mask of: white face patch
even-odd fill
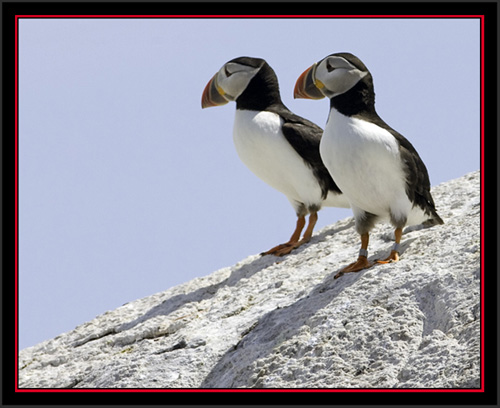
[[[315,78],[321,90],[326,96],[330,98],[348,91],[350,89],[360,80],[367,75],[367,72],[361,71],[344,58],[339,56],[329,56],[319,63],[316,69]]]
[[[241,93],[245,90],[251,80],[260,69],[260,67],[256,68],[251,67],[232,62],[231,62],[224,65],[217,74],[216,79],[216,86],[219,92],[223,96],[227,99],[232,101],[236,100]]]

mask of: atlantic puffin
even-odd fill
[[[318,218],[317,213],[323,205],[348,208],[349,203],[335,183],[320,158],[319,146],[323,130],[315,124],[291,112],[283,103],[280,96],[278,80],[274,71],[264,59],[249,57],[239,57],[226,62],[210,80],[203,91],[201,104],[202,108],[224,105],[230,101],[236,101],[236,111],[233,129],[233,139],[236,150],[243,163],[256,175],[265,182],[285,195],[295,210],[297,217],[296,227],[288,242],[275,246],[261,255],[272,254],[278,256],[289,254],[292,250],[309,241]],[[309,214],[309,222],[302,238],[301,234],[306,222],[305,217]]]
[[[337,277],[346,272],[356,272],[375,265],[368,258],[369,233],[377,221],[390,222],[395,229],[395,242],[388,257],[376,263],[398,262],[403,226],[422,224],[429,226],[444,223],[437,213],[430,191],[429,175],[424,163],[411,143],[382,120],[375,110],[375,95],[372,75],[362,61],[351,53],[334,53],[315,63],[298,78],[294,91],[294,98],[321,99],[325,97],[330,98],[330,111],[320,146],[320,155],[325,165],[341,190],[348,199],[354,215],[356,228],[361,237],[361,246],[358,259],[341,270]]]

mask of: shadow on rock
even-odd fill
[[[231,272],[230,276],[219,283],[201,288],[189,293],[176,295],[168,299],[151,309],[143,315],[128,323],[125,323],[119,327],[118,332],[128,330],[150,319],[161,315],[166,316],[188,304],[194,302],[200,302],[208,299],[215,295],[220,288],[230,286],[235,286],[242,278],[248,278],[275,263],[281,259],[275,257],[267,256],[258,258],[247,264],[245,264]]]
[[[200,288],[190,293],[177,295],[166,300],[131,322],[125,323],[118,328],[117,332],[128,330],[150,319],[161,315],[166,316],[181,308],[187,304],[194,302],[200,302],[208,299],[214,296],[220,288],[234,286],[242,279],[247,279],[277,262],[281,262],[284,258],[278,257],[272,255],[260,256],[248,264],[245,264],[231,272],[230,276],[219,283],[212,285]],[[326,237],[350,228],[354,225],[354,220],[352,220],[344,226],[338,229],[327,229],[321,233],[313,237],[309,243],[298,248],[292,252],[289,256],[297,255],[310,245],[313,245],[318,242],[323,241]]]
[[[327,276],[322,283],[313,288],[309,295],[286,307],[276,309],[266,314],[249,330],[242,334],[242,339],[223,356],[201,384],[199,388],[236,388],[240,387],[247,388],[258,387],[258,384],[251,383],[252,365],[256,360],[261,359],[275,352],[276,347],[286,339],[293,338],[304,324],[320,310],[333,301],[340,293],[364,276],[365,271],[346,274],[341,279],[333,280],[337,270]]]

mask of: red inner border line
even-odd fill
[[[408,19],[415,18],[423,19],[428,18],[483,18],[483,15],[134,15],[129,15],[16,15],[16,18],[100,18],[158,18],[191,18],[195,19],[204,18],[210,19],[215,18],[261,18],[265,19],[282,18],[298,18],[302,19],[307,18],[322,18],[326,19],[331,18],[358,18],[362,19],[367,18],[385,18],[389,19],[402,18]]]

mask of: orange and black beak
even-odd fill
[[[228,99],[224,98],[224,92],[217,84],[216,73],[212,78],[207,84],[203,92],[201,104],[203,109],[204,108],[218,106],[226,104],[229,102]]]
[[[320,81],[316,80],[315,75],[317,64],[315,63],[309,68],[301,74],[296,83],[294,90],[294,98],[315,99],[321,99],[326,96],[319,90],[324,86]]]

